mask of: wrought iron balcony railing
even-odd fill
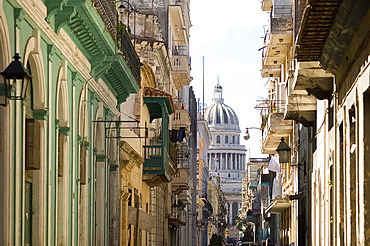
[[[105,28],[108,30],[112,37],[115,41],[117,46],[123,52],[126,63],[135,79],[139,85],[141,80],[140,73],[140,60],[131,41],[130,34],[127,33],[126,30],[121,30],[118,33],[118,22],[117,1],[113,0],[93,0],[94,5],[105,24]]]
[[[125,60],[135,79],[139,85],[139,87],[141,83],[140,68],[140,59],[137,54],[129,36],[129,34],[125,33],[121,33],[120,35],[121,47],[121,51],[123,52]]]
[[[116,1],[108,0],[93,0],[94,5],[105,24],[105,27],[109,32],[115,41],[117,38],[117,31],[118,15],[117,10]]]

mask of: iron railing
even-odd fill
[[[121,47],[121,51],[123,52],[125,60],[127,64],[139,86],[141,85],[140,66],[140,59],[135,50],[128,33],[121,33],[120,35]]]
[[[94,5],[105,24],[105,27],[111,35],[115,41],[118,48],[119,47],[123,54],[127,65],[138,84],[140,86],[141,82],[140,69],[140,60],[131,41],[131,39],[128,33],[127,34],[125,29],[123,34],[123,32],[118,33],[118,23],[117,0],[93,0]]]
[[[115,41],[116,40],[117,34],[117,29],[118,15],[116,5],[116,0],[93,0],[94,5],[105,24],[105,27],[109,32]]]

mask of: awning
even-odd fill
[[[144,230],[148,232],[151,232],[152,229],[156,223],[156,218],[153,216],[134,207],[129,206],[128,209],[128,224],[134,225],[135,226],[138,218],[139,221],[138,226],[139,230],[140,229]],[[139,216],[137,215],[137,211],[139,211]]]
[[[281,213],[285,210],[290,207],[290,202],[291,201],[287,200],[279,199],[281,200],[276,200],[271,203],[267,208],[265,212],[266,213],[270,213],[277,214]]]
[[[177,218],[169,218],[168,221],[169,224],[176,227],[185,226],[186,224],[187,223]]]

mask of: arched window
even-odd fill
[[[228,141],[228,136],[225,136],[225,142],[227,145]]]
[[[217,141],[216,139],[217,143],[220,143],[220,136],[217,136]]]

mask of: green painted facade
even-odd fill
[[[106,24],[91,0],[37,0],[33,1],[25,0],[0,0],[0,53],[0,71],[4,70],[15,53],[19,52],[22,60],[32,76],[28,98],[23,101],[10,101],[6,107],[0,106],[0,135],[1,139],[0,163],[4,163],[0,174],[7,178],[1,185],[5,188],[0,191],[5,205],[0,214],[2,225],[0,240],[6,245],[103,245],[107,243],[109,226],[107,205],[104,209],[97,210],[97,203],[108,204],[108,199],[110,165],[117,165],[118,159],[117,155],[111,155],[104,146],[110,145],[114,149],[119,147],[115,142],[107,143],[105,137],[105,128],[110,123],[99,123],[101,134],[97,132],[96,120],[119,120],[118,105],[126,100],[130,93],[136,93],[140,88],[140,82],[134,76],[125,59],[119,52],[115,39],[106,29]],[[104,163],[104,174],[97,177],[97,162]],[[103,200],[97,200],[97,186],[106,193]],[[26,167],[28,162],[32,162],[33,168]],[[16,93],[16,85],[12,88],[12,93]],[[99,218],[98,213],[104,213]]]

